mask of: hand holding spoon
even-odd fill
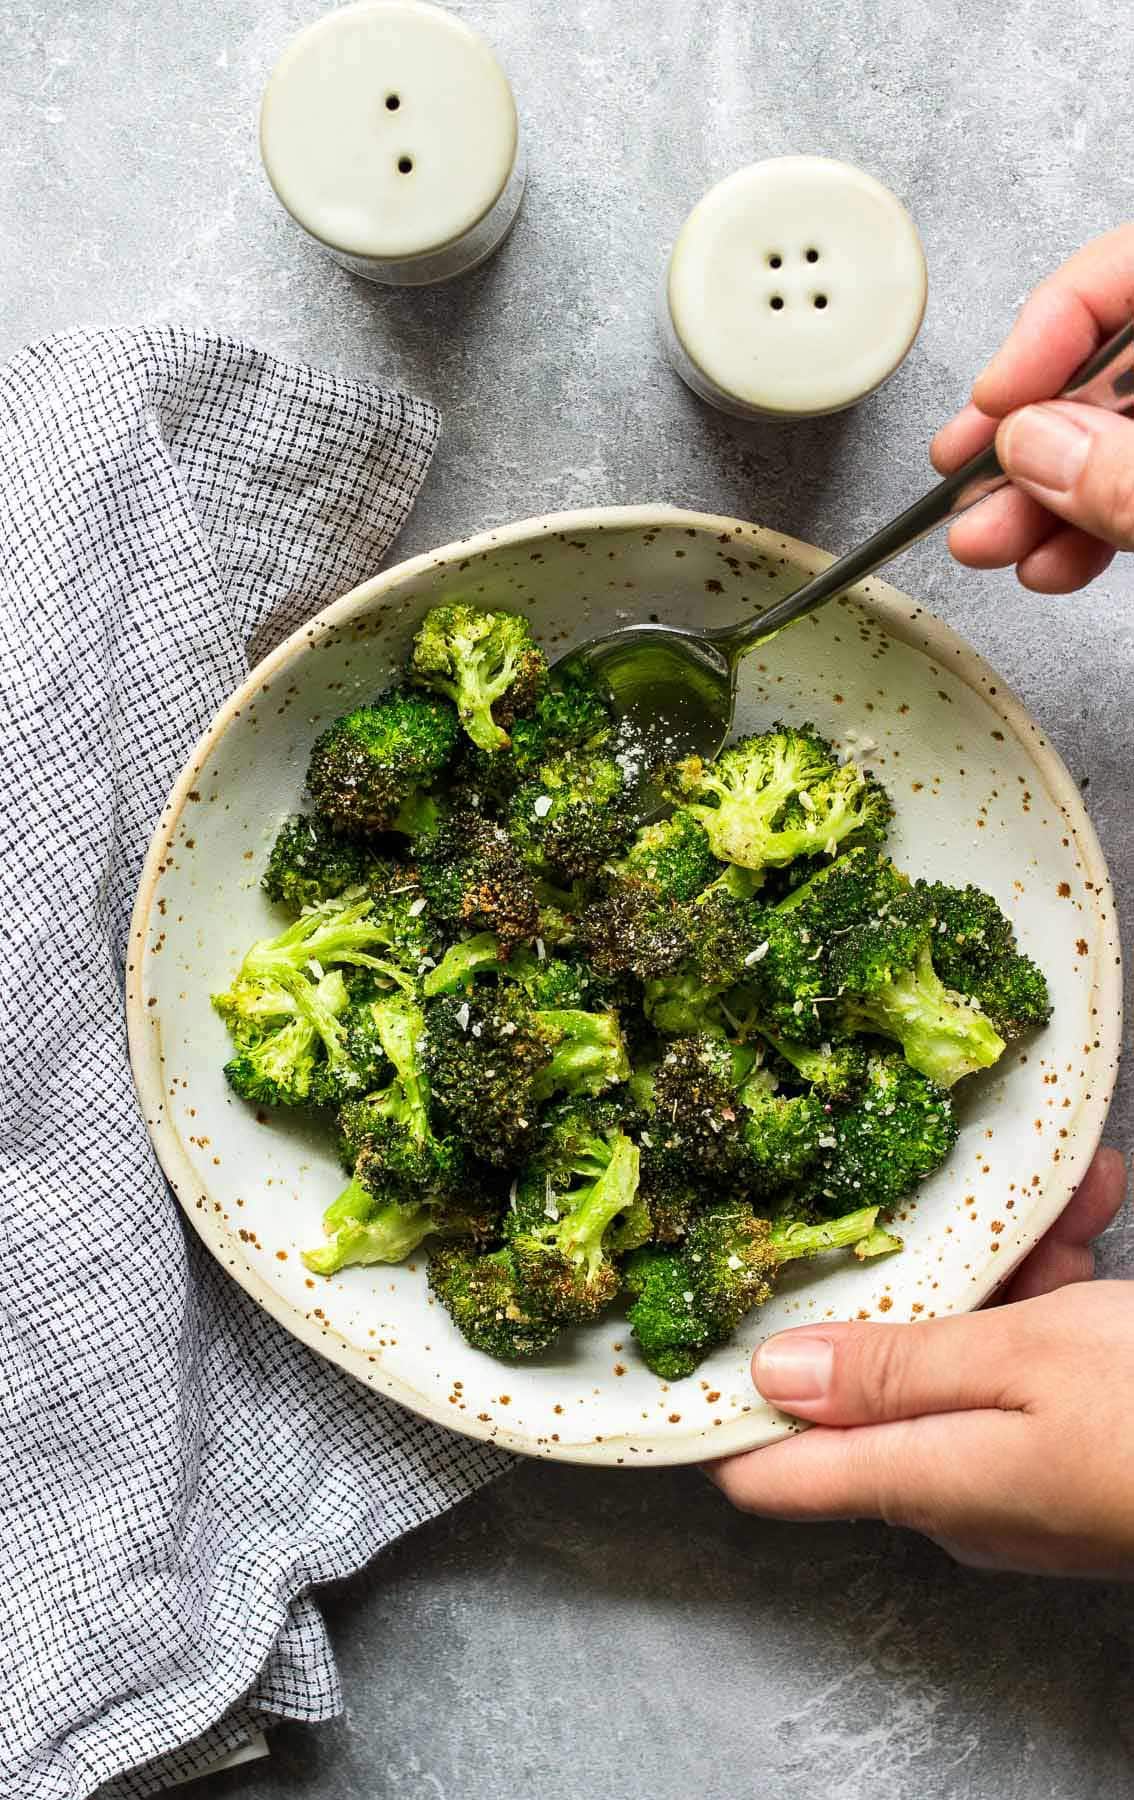
[[[643,748],[643,767],[694,753],[710,760],[720,751],[732,728],[739,662],[747,653],[873,573],[942,524],[950,521],[1008,483],[993,446],[986,448],[867,540],[767,611],[727,628],[700,629],[642,622],[593,638],[569,653],[560,663],[586,670],[605,695],[629,740]],[[1128,324],[1080,368],[1060,397],[1124,412],[1134,412],[1134,324]]]

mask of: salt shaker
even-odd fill
[[[665,272],[660,324],[670,361],[689,387],[710,404],[737,417],[791,419],[841,411],[878,387],[902,363],[920,328],[928,293],[925,258],[916,226],[899,199],[866,172],[829,158],[790,155],[744,167],[712,188],[685,219]]]
[[[490,47],[457,17],[423,0],[361,0],[318,19],[287,46],[270,75],[261,106],[260,139],[264,166],[277,197],[299,226],[341,264],[369,280],[396,286],[418,286],[452,279],[487,259],[501,243],[515,221],[523,193],[524,172],[516,107],[509,82]]]

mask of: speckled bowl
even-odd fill
[[[1107,869],[1075,784],[1039,729],[976,654],[914,602],[875,581],[745,662],[737,718],[742,730],[779,718],[813,719],[829,735],[868,754],[898,805],[894,855],[912,874],[982,883],[999,898],[1052,981],[1056,1012],[1049,1030],[962,1092],[963,1133],[951,1161],[903,1212],[904,1253],[873,1265],[834,1258],[793,1271],[777,1298],[688,1380],[666,1386],[644,1368],[617,1313],[525,1366],[504,1367],[469,1348],[427,1294],[424,1265],[350,1270],[329,1281],[308,1276],[298,1251],[320,1240],[320,1215],[343,1179],[326,1139],[294,1119],[265,1120],[230,1095],[221,1073],[227,1039],[208,997],[228,983],[248,942],[277,928],[257,882],[278,822],[299,803],[309,747],[323,724],[385,683],[425,607],[456,594],[528,610],[549,653],[632,616],[720,624],[785,592],[826,563],[822,552],[747,524],[659,507],[591,510],[518,523],[408,562],[352,591],[268,656],[217,717],[174,787],[145,863],[132,926],[127,993],[131,1052],[140,1100],[159,1158],[190,1221],[234,1278],[297,1337],[391,1398],[456,1430],[534,1455],[629,1466],[686,1462],[757,1446],[792,1428],[754,1394],[747,1368],[758,1339],[785,1325],[826,1318],[920,1319],[981,1304],[1060,1212],[1099,1140],[1116,1072],[1120,1034],[1120,954]]]

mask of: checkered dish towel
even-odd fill
[[[161,330],[68,336],[22,352],[0,375],[0,924],[5,944],[0,1049],[0,1789],[3,1800],[79,1800],[101,1786],[118,1800],[180,1780],[243,1742],[270,1715],[322,1719],[341,1707],[335,1668],[310,1585],[341,1576],[505,1467],[505,1458],[405,1414],[308,1352],[254,1305],[184,1230],[136,1110],[123,1019],[123,956],[133,895],[149,835],[177,770],[216,709],[262,655],[309,614],[375,570],[416,498],[437,437],[430,406],[198,334]]]

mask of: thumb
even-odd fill
[[[859,1324],[808,1326],[776,1335],[763,1344],[753,1359],[753,1380],[763,1397],[781,1409],[809,1422],[844,1427],[911,1419],[930,1414],[980,1410],[1018,1410],[1027,1404],[1026,1372],[1031,1362],[1033,1301],[988,1312],[909,1325]]]
[[[1020,408],[1001,422],[995,444],[1004,470],[1014,482],[1053,513],[1096,538],[1121,550],[1134,549],[1134,420],[1072,401],[1054,401]]]

